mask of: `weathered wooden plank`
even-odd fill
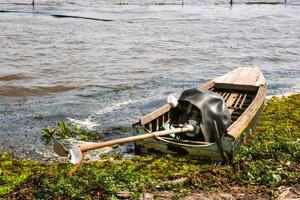
[[[257,91],[258,87],[259,86],[249,85],[239,85],[228,83],[215,83],[215,88],[224,89],[229,89],[229,88],[233,90],[237,90],[250,91]]]
[[[209,90],[213,89],[215,84],[214,83],[213,81],[209,81],[205,83],[203,83],[200,87],[200,88]]]
[[[159,123],[159,116],[156,120],[156,130],[155,131],[159,130],[160,126]]]
[[[252,102],[249,106],[243,113],[239,118],[239,119],[232,124],[228,129],[228,134],[229,134],[236,138],[240,136],[239,135],[246,127],[247,123],[251,121],[251,118],[255,116],[256,113],[259,109],[262,104],[263,104],[266,93],[266,86],[260,86],[260,87],[256,96]]]
[[[239,71],[242,69],[238,68],[237,69],[226,74],[222,76],[218,77],[214,79],[213,78],[213,82],[218,83],[232,83],[230,84],[234,83],[234,82],[239,76]]]
[[[243,95],[243,93],[240,93],[233,107],[236,108],[237,108],[238,105]]]
[[[257,80],[256,81],[256,85],[266,85],[266,81],[262,73],[261,72]]]
[[[230,93],[226,93],[223,98],[224,98],[225,103],[230,95]]]
[[[240,67],[242,68],[238,68],[233,71],[228,73],[213,80],[213,82],[218,83],[232,84],[239,85],[250,85],[255,86],[264,85],[265,83],[264,77],[263,76],[259,68],[255,67]]]
[[[226,102],[227,107],[231,107],[236,100],[237,96],[238,98],[238,93],[231,93]]]
[[[172,107],[168,104],[166,104],[156,110],[141,118],[140,120],[140,124],[143,125],[153,120],[154,119],[155,119],[169,111],[171,108]]]
[[[243,107],[245,100],[247,96],[247,94],[244,94],[244,96],[240,104],[239,108],[241,109]]]
[[[152,128],[152,123],[149,123],[149,131],[153,132],[151,131],[153,131]]]
[[[243,70],[240,75],[239,80],[236,81],[236,84],[247,85],[256,85],[256,81],[259,77],[259,76],[261,73],[259,69],[255,68],[247,68]]]
[[[230,114],[232,114],[233,113],[235,109],[234,108],[230,108],[228,109]]]

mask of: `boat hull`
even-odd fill
[[[201,85],[200,88],[210,90],[219,94],[223,97],[232,116],[233,122],[229,127],[226,134],[223,134],[220,138],[219,144],[216,142],[188,141],[164,137],[152,138],[135,142],[135,150],[137,154],[143,154],[154,153],[161,154],[168,153],[182,155],[188,155],[197,158],[208,158],[214,160],[224,160],[224,153],[226,156],[227,162],[233,158],[236,151],[247,137],[252,133],[255,128],[256,124],[263,109],[267,87],[261,72],[258,68],[238,68],[232,72]],[[169,118],[171,106],[167,104],[149,114],[141,118],[137,123],[133,124],[135,134],[140,134],[158,131],[160,127],[169,122]]]

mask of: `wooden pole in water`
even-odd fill
[[[230,4],[232,7],[233,3],[233,0],[230,0]]]
[[[35,4],[34,0],[32,0],[32,6],[36,5]]]

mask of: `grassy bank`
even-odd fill
[[[100,199],[104,198],[113,199],[123,196],[130,196],[137,199],[144,192],[156,193],[162,191],[170,191],[176,196],[183,196],[189,193],[204,192],[225,191],[234,188],[246,188],[256,194],[260,194],[267,198],[271,198],[277,196],[277,188],[282,185],[289,186],[300,182],[300,107],[300,94],[287,97],[269,99],[256,130],[246,141],[238,152],[232,165],[224,166],[208,161],[193,160],[183,157],[178,158],[168,155],[162,157],[151,155],[140,157],[130,160],[125,160],[119,155],[102,156],[100,161],[83,164],[79,170],[71,177],[65,176],[73,165],[62,163],[42,163],[25,160],[20,160],[5,153],[0,154],[0,197],[27,199],[35,198],[40,199]]]

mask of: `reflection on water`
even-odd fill
[[[184,89],[192,87],[240,66],[257,66],[262,69],[267,80],[270,94],[300,90],[300,8],[296,0],[290,0],[287,5],[246,5],[240,0],[231,8],[225,0],[185,1],[183,7],[180,1],[159,1],[101,1],[91,0],[85,1],[39,0],[33,10],[31,5],[19,0],[8,0],[0,4],[0,10],[13,11],[0,13],[0,123],[1,151],[17,149],[17,154],[32,157],[40,156],[41,149],[49,149],[40,142],[40,129],[47,125],[54,125],[56,121],[69,119],[94,123],[98,124],[97,129],[102,130],[112,127],[129,126],[138,118],[163,103],[168,94],[179,94]],[[42,115],[44,120],[33,119],[38,115]],[[100,21],[104,19],[113,21]]]

